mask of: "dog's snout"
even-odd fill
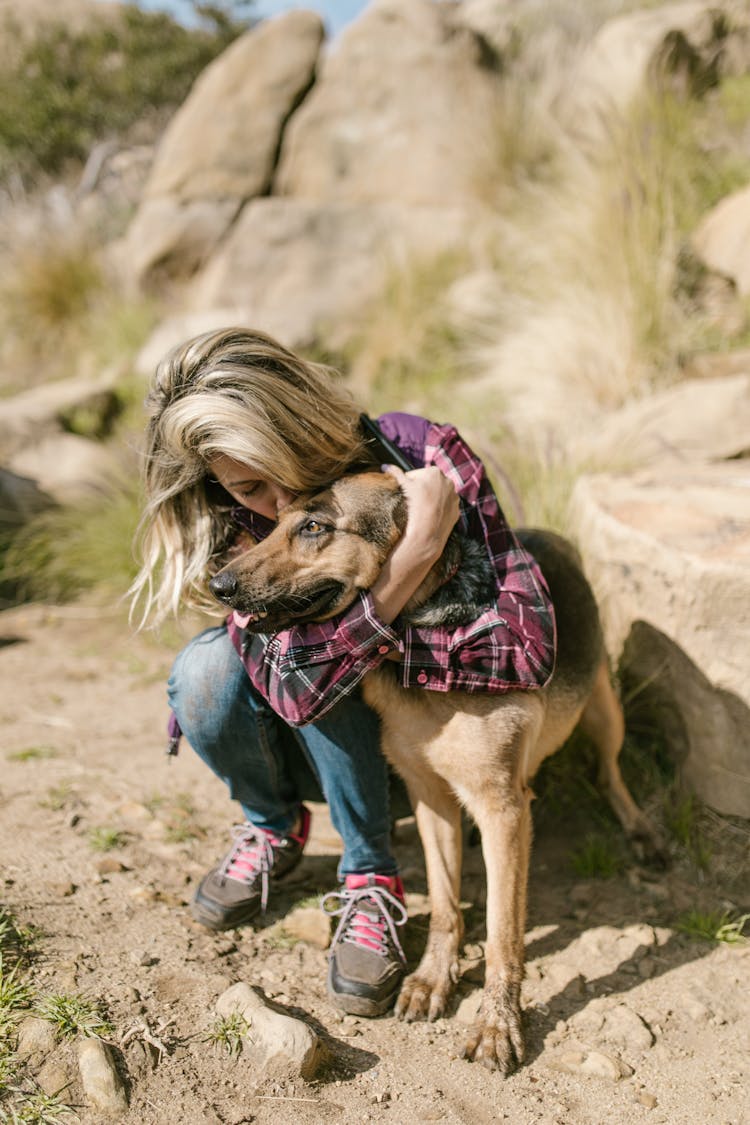
[[[209,584],[209,588],[213,596],[217,598],[218,600],[227,604],[231,604],[238,591],[238,582],[236,576],[230,571],[222,571],[210,580]]]

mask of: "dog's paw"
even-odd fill
[[[513,1010],[508,1009],[501,1015],[495,1012],[490,1016],[480,1016],[470,1032],[464,1046],[463,1057],[480,1063],[488,1069],[498,1071],[505,1077],[524,1061],[525,1047],[520,1008]]]
[[[667,845],[665,840],[659,831],[647,818],[643,817],[642,821],[628,834],[629,843],[634,854],[639,862],[657,870],[665,870],[669,867],[670,859]]]
[[[415,972],[405,979],[395,1007],[395,1016],[408,1022],[423,1020],[433,1021],[444,1015],[453,984],[450,974],[445,974],[442,979],[436,980],[425,974]]]

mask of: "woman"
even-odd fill
[[[385,659],[400,659],[404,684],[431,690],[481,690],[536,689],[548,681],[554,661],[554,621],[546,586],[534,561],[520,547],[507,526],[481,465],[452,427],[397,413],[379,419],[382,429],[416,467],[407,473],[389,465],[407,495],[408,524],[375,583],[346,611],[325,624],[296,627],[270,636],[246,636],[239,616],[198,635],[177,658],[169,682],[174,738],[180,731],[241,804],[245,817],[226,856],[201,880],[191,908],[196,919],[214,930],[247,923],[265,906],[271,882],[289,872],[300,859],[309,833],[310,814],[303,802],[313,779],[321,789],[345,846],[341,861],[340,924],[330,952],[328,991],[339,1007],[366,1015],[378,1015],[393,1004],[405,967],[395,927],[405,920],[403,889],[391,850],[387,768],[380,752],[377,719],[358,694],[363,674]],[[374,464],[355,406],[328,369],[305,361],[263,334],[235,328],[201,335],[175,350],[159,365],[147,404],[150,412],[145,471],[146,506],[141,531],[143,566],[131,592],[158,621],[183,605],[216,611],[206,584],[232,553],[267,535],[279,513],[297,494],[324,486],[349,471]],[[399,627],[398,615],[439,557],[458,518],[463,531],[484,543],[497,573],[497,603],[458,645],[445,629]]]

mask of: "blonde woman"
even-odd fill
[[[396,928],[406,920],[402,885],[390,846],[388,770],[379,749],[378,719],[362,701],[358,687],[365,673],[385,659],[400,659],[402,683],[426,690],[534,690],[548,681],[554,661],[554,619],[543,577],[508,528],[482,466],[452,427],[402,413],[379,418],[383,434],[404,452],[415,470],[387,469],[398,477],[408,503],[408,525],[375,583],[348,610],[324,624],[299,626],[271,635],[250,634],[238,614],[197,636],[177,657],[168,685],[173,743],[182,734],[240,804],[245,816],[225,857],[202,878],[191,907],[197,921],[219,930],[248,923],[263,909],[274,884],[299,862],[309,834],[310,815],[303,799],[324,798],[345,845],[340,864],[340,924],[329,955],[328,992],[338,1007],[364,1015],[379,1015],[393,1004],[405,968]],[[333,372],[300,358],[260,332],[231,329],[201,335],[175,350],[159,365],[147,403],[150,416],[145,467],[146,506],[141,529],[142,568],[132,593],[156,622],[185,605],[216,610],[207,583],[232,552],[267,535],[282,508],[301,492],[313,490],[373,461],[356,408]],[[458,644],[446,629],[400,627],[398,615],[439,557],[458,519],[463,532],[484,543],[497,573],[497,601]]]

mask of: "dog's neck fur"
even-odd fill
[[[453,531],[442,555],[400,614],[401,621],[411,625],[431,627],[467,624],[476,619],[486,607],[496,601],[496,578],[484,546],[461,536]]]

